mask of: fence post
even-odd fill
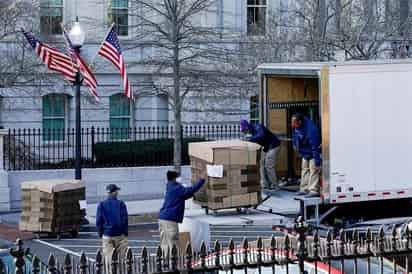
[[[148,252],[146,247],[144,246],[142,250],[141,259],[142,269],[141,273],[143,274],[147,274],[148,272]]]
[[[57,269],[57,263],[54,255],[52,254],[50,254],[48,261],[48,274],[56,274],[58,272]],[[17,274],[17,272],[15,273]]]
[[[177,248],[175,244],[173,244],[171,251],[171,270],[173,271],[177,271],[178,265],[177,267],[178,261],[178,253]]]
[[[72,272],[72,260],[70,254],[66,254],[64,261],[64,274],[71,274]]]
[[[110,272],[113,274],[117,274],[118,272],[117,273],[119,262],[119,257],[118,250],[115,248],[113,251],[111,259],[111,266],[110,266],[112,271]],[[82,272],[81,274],[83,274]]]
[[[29,252],[29,249],[24,250],[22,240],[18,239],[17,238],[16,243],[17,249],[14,249],[10,248],[9,252],[11,256],[15,257],[14,258],[15,272],[17,274],[23,274],[24,272],[25,261],[24,258]]]
[[[5,136],[9,135],[8,134],[8,130],[6,129],[0,129],[0,171],[4,170],[5,168],[5,164],[4,160],[5,156],[4,145],[5,142],[4,141]]]
[[[34,256],[32,260],[32,268],[31,273],[34,274],[39,274],[40,272],[40,261],[38,257],[36,256]],[[2,272],[0,272],[0,273],[4,273]]]
[[[95,262],[96,268],[96,274],[102,274],[103,272],[103,257],[101,251],[99,250],[96,255],[96,264]]]
[[[126,253],[126,273],[128,274],[132,274],[133,272],[133,263],[134,261],[132,249],[129,247],[128,246]]]
[[[300,273],[303,274],[307,273],[304,269],[304,262],[308,254],[306,246],[306,233],[308,229],[308,225],[304,223],[303,218],[304,217],[300,216],[296,219],[295,228],[296,232],[297,230],[298,236],[298,249],[297,256],[299,261],[299,265]]]
[[[95,168],[95,130],[94,126],[92,126],[91,131],[91,155],[92,167]]]
[[[10,160],[12,159],[10,155],[11,153],[11,141],[10,143],[11,135],[8,129],[0,129],[0,211],[10,211],[10,190],[8,182],[8,174],[7,170],[10,166]],[[5,139],[8,135],[8,162],[6,166],[5,157],[6,154],[4,149],[5,147]]]

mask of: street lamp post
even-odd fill
[[[81,114],[80,91],[82,83],[82,79],[79,71],[77,71],[75,80],[73,84],[75,88],[76,120],[75,118],[76,124],[76,133],[75,131],[76,136],[75,155],[75,179],[78,180],[82,179],[81,145]],[[75,50],[79,53],[85,39],[85,34],[80,25],[76,17],[76,21],[73,26],[69,33],[69,35]]]

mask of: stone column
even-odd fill
[[[7,170],[4,169],[4,139],[6,135],[7,137],[8,131],[7,129],[0,129],[0,212],[9,211],[11,206],[10,195],[10,191],[8,179],[8,174]]]

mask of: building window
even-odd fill
[[[250,122],[254,124],[260,123],[259,122],[259,101],[258,96],[252,96],[250,99]]]
[[[111,2],[109,8],[109,24],[115,23],[115,29],[118,35],[121,36],[127,36],[128,34],[128,0],[111,0]]]
[[[130,102],[127,97],[123,94],[115,94],[110,97],[110,119],[111,139],[114,140],[128,139],[129,137],[130,120],[131,120]]]
[[[266,0],[247,0],[247,34],[250,35],[265,35],[266,15],[267,5]]]
[[[62,33],[61,24],[63,20],[63,0],[40,0],[40,25],[41,33],[46,34],[53,35]]]
[[[64,141],[64,135],[66,112],[67,96],[62,94],[51,94],[43,97],[42,100],[42,108],[43,116],[42,120],[43,128],[43,141]]]

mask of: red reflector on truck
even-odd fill
[[[398,194],[405,194],[405,191],[400,191],[398,192],[396,193]]]
[[[368,196],[376,196],[376,193],[368,193]]]
[[[337,197],[341,199],[342,198],[346,198],[346,195],[340,195]]]
[[[353,194],[353,197],[358,198],[362,196],[359,194]]]
[[[383,192],[383,195],[390,195],[392,193],[388,192]]]

